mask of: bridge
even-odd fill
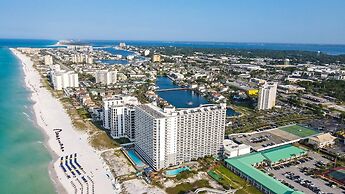
[[[157,92],[172,91],[185,90],[192,90],[192,88],[169,88],[165,89],[159,89],[155,91]]]

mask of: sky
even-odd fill
[[[304,43],[337,44],[345,44],[345,0],[120,0],[6,0],[0,0],[0,38],[54,39],[59,40],[65,39],[122,40],[197,41],[240,42]]]

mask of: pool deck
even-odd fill
[[[134,151],[136,155],[141,161],[144,165],[145,166],[138,166],[133,160],[128,153],[129,150],[123,149],[121,149],[121,150],[127,158],[135,168],[135,169],[139,170],[143,170],[144,168],[148,167],[148,166],[141,157],[141,156]]]
[[[189,171],[191,170],[189,166],[177,166],[179,167],[174,167],[170,169],[165,170],[164,175],[164,176],[169,177],[175,177],[180,173],[188,170]],[[182,170],[176,174],[173,174],[169,175],[168,176],[167,171],[172,171],[177,170],[182,168],[184,168],[184,170]]]

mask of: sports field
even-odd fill
[[[343,184],[345,183],[345,168],[337,168],[339,169],[330,170],[332,171],[328,173],[328,176],[332,179]]]
[[[295,135],[302,138],[317,134],[320,133],[312,129],[297,125],[293,125],[291,126],[280,127],[279,129]]]
[[[327,177],[339,183],[344,184],[345,184],[345,168],[343,167],[338,167],[340,168],[336,168],[331,170],[325,174],[326,176]]]

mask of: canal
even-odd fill
[[[158,96],[164,99],[171,104],[177,108],[192,108],[200,106],[202,104],[210,104],[210,103],[206,98],[194,91],[190,90],[177,90],[175,91],[167,91],[157,92]],[[156,87],[157,85],[160,89],[179,88],[181,87],[175,84],[174,84],[172,80],[165,76],[158,76],[156,82]],[[228,108],[226,114],[227,112],[227,116],[234,116],[239,114],[232,109]]]

